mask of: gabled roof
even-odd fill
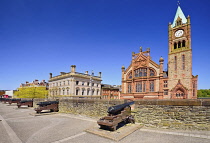
[[[175,27],[176,23],[176,21],[178,17],[182,19],[182,23],[187,23],[187,20],[183,12],[180,7],[181,6],[178,6],[175,17],[174,18],[173,25],[172,23],[172,28]]]

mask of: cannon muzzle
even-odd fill
[[[134,100],[133,102],[129,102],[122,104],[114,106],[109,107],[107,112],[110,114],[118,114],[118,112],[122,111],[124,108],[133,104],[134,104]]]

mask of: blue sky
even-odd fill
[[[152,58],[157,64],[161,55],[165,60],[164,69],[166,69],[168,54],[168,23],[173,21],[177,7],[177,0],[0,0],[0,47],[1,51],[0,62],[0,90],[10,90],[18,88],[20,84],[26,81],[32,82],[35,79],[41,80],[43,79],[48,80],[50,71],[54,76],[60,74],[60,72],[70,72],[70,65],[76,65],[76,72],[94,71],[96,76],[100,72],[102,72],[102,83],[121,85],[121,66],[123,65],[127,68],[131,61],[131,56],[132,52],[138,52],[141,45],[145,51],[149,46]],[[191,15],[192,37],[193,65],[193,75],[199,75],[198,80],[198,89],[210,89],[210,60],[209,56],[210,50],[210,0],[204,0],[196,1],[190,0],[180,0],[181,7],[185,15]]]

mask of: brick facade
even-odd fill
[[[169,44],[168,63],[168,71],[163,71],[163,67],[164,59],[161,57],[158,64],[151,60],[150,53],[150,48],[143,52],[140,46],[140,53],[132,53],[132,61],[130,65],[126,70],[124,66],[122,68],[122,89],[121,98],[124,99],[197,99],[197,80],[198,76],[192,76],[192,59],[191,36],[191,32],[190,17],[185,17],[179,5],[175,16],[173,24],[169,24],[168,29],[168,40]]]

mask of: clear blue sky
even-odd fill
[[[26,81],[32,82],[35,79],[41,80],[43,79],[48,80],[50,71],[54,76],[60,74],[60,72],[70,72],[70,65],[76,65],[76,72],[94,71],[96,75],[102,71],[102,83],[121,85],[121,66],[123,65],[127,68],[131,61],[131,56],[132,52],[138,52],[141,45],[145,51],[150,46],[152,58],[157,64],[161,55],[165,60],[164,69],[166,69],[168,54],[168,23],[173,21],[177,7],[177,0],[0,0],[0,47],[1,51],[0,62],[0,90],[10,90],[18,88],[20,84]],[[192,37],[193,61],[193,75],[199,75],[198,84],[198,89],[210,89],[210,8],[210,0],[180,0],[181,7],[185,15],[191,15]]]

